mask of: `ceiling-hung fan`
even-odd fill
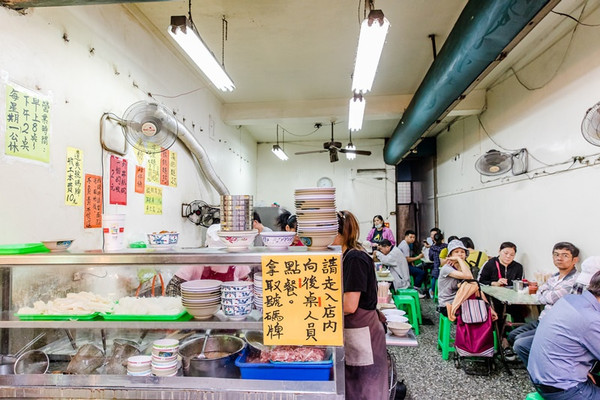
[[[334,129],[335,121],[331,121],[331,141],[323,143],[323,150],[314,150],[310,151],[296,152],[295,155],[300,155],[318,153],[329,153],[330,161],[331,163],[339,161],[338,152],[342,153],[362,155],[368,156],[371,155],[371,151],[363,150],[352,149],[342,148],[342,143],[334,140]]]

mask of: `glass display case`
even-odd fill
[[[42,301],[63,297],[68,293],[89,292],[113,298],[132,295],[140,290],[162,290],[155,278],[148,288],[148,274],[160,276],[165,286],[172,275],[182,266],[231,265],[243,265],[251,267],[251,274],[260,270],[262,257],[280,254],[306,254],[306,248],[293,248],[277,253],[265,248],[252,248],[246,252],[229,252],[225,249],[202,248],[162,251],[151,249],[133,249],[120,253],[105,253],[98,251],[79,253],[67,252],[0,256],[0,272],[2,279],[2,316],[0,322],[0,350],[3,360],[0,370],[0,398],[157,398],[264,399],[267,394],[276,394],[278,399],[344,399],[344,359],[343,347],[328,346],[327,350],[333,360],[329,380],[299,381],[295,373],[290,373],[289,380],[244,379],[240,377],[184,376],[181,370],[174,376],[132,376],[124,374],[109,374],[106,362],[89,373],[70,374],[65,370],[74,355],[88,344],[101,349],[105,355],[111,355],[123,341],[136,344],[147,352],[154,340],[167,337],[179,339],[183,341],[203,337],[208,328],[213,336],[221,334],[243,337],[246,331],[261,331],[263,327],[262,314],[255,310],[242,321],[230,321],[221,311],[208,319],[197,320],[185,315],[175,318],[151,318],[147,320],[107,319],[99,315],[68,318],[40,318],[15,315],[20,308]],[[20,362],[23,374],[12,374],[9,365],[14,359],[9,357],[39,335],[43,336],[32,348],[42,350],[49,358],[47,373],[35,371],[34,358]]]

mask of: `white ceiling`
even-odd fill
[[[236,85],[235,91],[226,93],[211,89],[224,102],[223,119],[230,125],[243,125],[258,142],[275,142],[277,123],[287,131],[285,141],[329,140],[331,119],[336,121],[335,138],[344,141],[348,135],[347,122],[348,102],[351,96],[351,80],[360,22],[363,18],[364,0],[247,0],[194,0],[192,4],[192,16],[199,33],[220,61],[222,54],[222,16],[226,17],[228,27],[224,58],[226,70]],[[467,0],[376,0],[375,7],[383,10],[391,25],[383,51],[372,91],[366,95],[367,106],[363,129],[352,134],[353,139],[390,137],[433,60],[432,42],[428,35],[434,34],[438,52],[465,5]],[[171,15],[188,15],[188,1],[145,2],[126,7],[174,48],[173,54],[188,62],[167,34]],[[547,33],[560,25],[565,19],[550,13],[540,24],[478,88],[484,88],[496,79],[510,66],[536,53],[530,49],[542,49],[553,37]],[[474,91],[450,116],[481,112],[485,103],[484,92]],[[582,0],[565,0],[556,8],[563,12],[571,12]],[[315,132],[314,124],[321,122],[323,127]]]

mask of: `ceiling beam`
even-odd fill
[[[127,3],[141,3],[146,2],[169,1],[174,1],[172,0],[0,0],[0,5],[9,8],[16,10],[19,10],[27,8],[44,7],[76,6],[85,5],[116,4]]]
[[[328,120],[330,119],[343,120],[347,119],[349,99],[342,99],[315,100],[305,101],[236,103],[224,104],[222,110],[222,115],[225,123],[231,125],[252,125],[270,122],[299,121],[312,121],[322,119]],[[404,111],[409,105],[413,95],[391,95],[389,96],[373,96],[366,98],[365,120],[381,120],[400,119]],[[450,112],[449,116],[459,116],[479,114],[485,109],[485,90],[473,90]]]

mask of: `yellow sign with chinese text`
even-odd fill
[[[263,340],[266,345],[294,345],[343,346],[343,321],[341,267],[341,258],[339,254],[317,254],[296,254],[269,256],[262,256],[263,318]]]
[[[38,94],[24,89],[20,90],[7,84],[6,89],[6,111],[5,154],[49,163],[50,103],[47,97]]]
[[[145,188],[144,211],[145,214],[156,215],[162,215],[162,188],[148,185],[146,185]]]
[[[67,147],[66,166],[65,189],[65,204],[68,205],[80,206],[82,204],[83,186],[83,154],[82,150],[75,148]]]
[[[177,187],[177,154],[171,150],[170,154],[169,167],[169,186],[173,187]]]

